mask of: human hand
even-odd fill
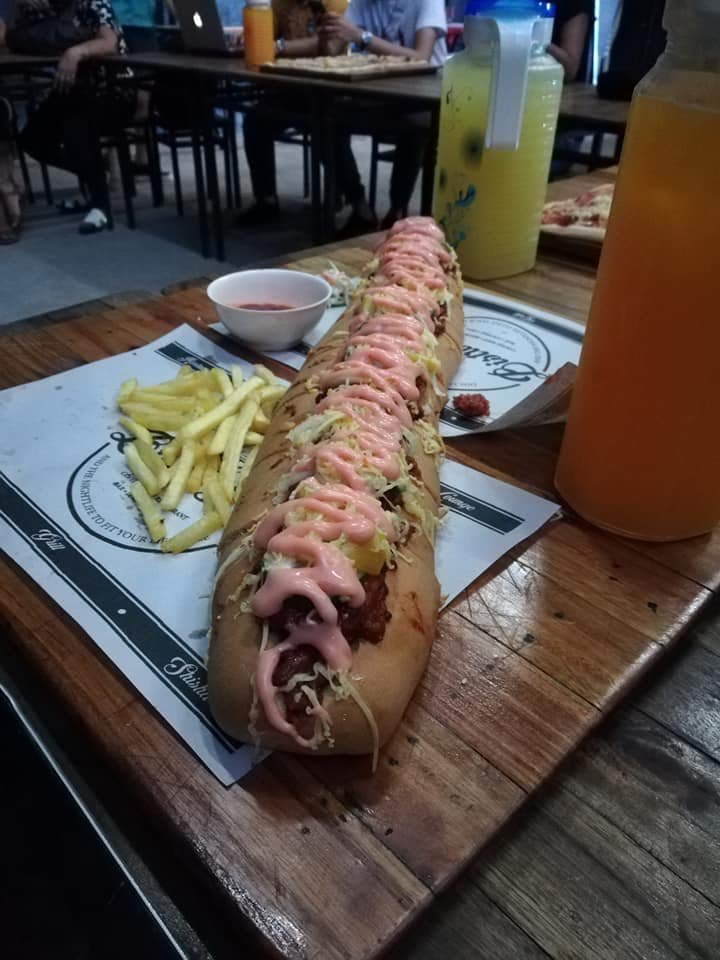
[[[333,12],[327,12],[319,24],[318,32],[327,40],[332,41],[340,41],[344,44],[351,43],[360,43],[362,36],[362,30],[354,24],[341,15]]]
[[[64,93],[69,91],[74,84],[76,80],[78,68],[82,57],[78,46],[68,48],[62,55],[57,66],[54,85],[57,90]]]

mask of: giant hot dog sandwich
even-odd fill
[[[456,260],[435,222],[424,217],[398,221],[377,251],[369,275],[343,316],[313,351],[273,417],[249,483],[228,524],[221,543],[213,603],[209,672],[210,705],[218,722],[229,734],[264,746],[297,752],[373,754],[388,740],[400,720],[425,667],[436,628],[440,589],[434,572],[434,539],[440,511],[438,469],[443,447],[437,429],[438,416],[461,356],[463,333],[461,282]]]

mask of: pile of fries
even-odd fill
[[[123,452],[128,466],[136,478],[129,491],[141,514],[153,542],[161,541],[161,550],[171,553],[182,552],[224,526],[249,474],[273,412],[286,389],[264,365],[255,365],[252,376],[245,380],[240,367],[233,365],[229,374],[220,367],[198,371],[183,365],[175,379],[152,386],[140,387],[134,378],[122,382],[117,398],[117,404],[122,413],[118,423],[135,439],[124,445]],[[204,516],[171,537],[167,537],[163,512],[176,510],[184,494],[202,493]],[[173,438],[158,453],[150,430],[173,434]],[[248,451],[242,461],[243,448]]]

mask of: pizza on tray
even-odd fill
[[[302,57],[282,60],[278,62],[263,64],[263,70],[276,70],[284,72],[289,70],[320,74],[327,73],[348,73],[366,75],[381,74],[390,70],[415,72],[429,69],[429,64],[425,61],[419,61],[413,58],[397,55],[357,54],[342,54],[334,56]]]
[[[603,241],[612,201],[614,184],[604,184],[573,198],[550,202],[544,205],[541,220],[541,229],[545,232],[561,235],[570,235]]]

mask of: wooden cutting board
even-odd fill
[[[444,612],[428,670],[398,732],[382,754],[377,776],[370,777],[366,759],[303,759],[275,754],[240,783],[225,789],[189,752],[77,626],[7,558],[0,563],[0,622],[7,641],[13,643],[37,672],[37,696],[56,693],[119,779],[131,787],[157,832],[157,842],[181,851],[189,868],[213,884],[229,916],[249,923],[273,956],[322,960],[365,960],[385,949],[436,896],[644,673],[676,640],[720,583],[720,535],[674,544],[646,545],[619,540],[565,517],[499,561]],[[141,345],[188,321],[215,338],[205,326],[216,319],[202,289],[193,288],[97,313],[38,323],[0,332],[0,386],[12,386]],[[550,494],[559,427],[498,436],[472,437],[450,445],[451,456],[530,489]],[[318,257],[301,265],[318,269],[328,262]],[[357,251],[347,259],[357,267]]]
[[[545,252],[575,258],[595,264],[599,261],[606,230],[597,228],[578,226],[561,227],[556,225],[541,225],[539,248]],[[617,168],[611,167],[551,182],[548,186],[546,202],[572,199],[589,190],[608,183],[614,184],[616,180]]]
[[[372,59],[362,55],[352,55],[341,58],[330,58],[334,61],[343,60],[343,64],[323,65],[323,58],[304,58],[300,60],[285,59],[261,66],[261,71],[299,76],[308,76],[347,81],[362,81],[401,75],[427,74],[437,72],[437,66],[422,61],[404,60],[400,58],[384,58]]]

